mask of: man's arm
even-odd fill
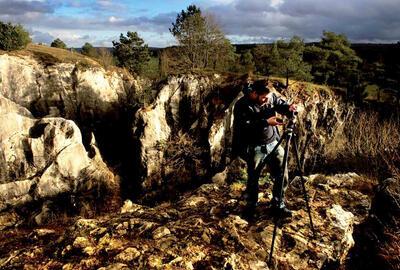
[[[280,114],[286,115],[288,116],[292,114],[292,112],[296,111],[296,109],[297,109],[295,104],[288,104],[286,101],[279,97],[274,93],[272,93],[272,99],[273,99],[272,103],[274,106],[276,111]]]

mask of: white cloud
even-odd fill
[[[120,22],[124,20],[123,19],[115,17],[116,16],[110,16],[108,20],[110,23]]]
[[[284,3],[284,0],[271,0],[270,6],[274,8],[277,8]]]

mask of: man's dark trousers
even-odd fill
[[[258,183],[261,171],[256,172],[256,168],[264,158],[268,155],[268,160],[267,164],[269,167],[271,176],[274,180],[273,191],[272,190],[273,197],[273,201],[279,209],[284,207],[284,194],[288,184],[287,173],[283,173],[283,169],[284,149],[280,146],[272,153],[271,153],[277,144],[277,141],[273,141],[272,143],[261,145],[253,146],[249,146],[248,153],[246,160],[247,164],[247,169],[248,177],[246,189],[247,211],[254,211],[256,205],[258,201],[259,183]],[[284,182],[282,196],[281,205],[277,205],[279,198],[282,185],[282,179],[284,179]],[[282,173],[285,176],[282,177]]]

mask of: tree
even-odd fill
[[[147,44],[144,44],[144,41],[138,36],[137,32],[132,32],[128,31],[126,37],[121,33],[120,37],[119,42],[113,40],[113,45],[114,49],[113,53],[116,58],[118,62],[117,65],[128,69],[130,73],[135,74],[140,74],[142,70],[145,63],[149,61],[150,58]]]
[[[227,62],[233,61],[234,55],[234,50],[229,41],[225,37],[225,36],[211,15],[203,16],[201,10],[194,5],[190,5],[185,12],[183,9],[177,16],[175,23],[171,23],[173,27],[169,29],[180,45],[181,52],[180,56],[185,64],[192,69],[199,68],[215,68],[225,66]]]
[[[4,23],[0,21],[0,49],[3,50],[9,51],[22,49],[26,47],[31,41],[29,34],[20,24],[14,25],[10,23]]]
[[[182,10],[181,13],[177,15],[176,22],[171,25],[174,26],[168,30],[173,34],[174,37],[180,38],[179,37],[182,33],[186,31],[185,29],[186,27],[186,21],[187,19],[192,17],[197,14],[197,15],[201,15],[201,10],[194,5],[189,5],[186,11]]]
[[[311,65],[311,73],[314,78],[314,81],[321,84],[327,84],[329,78],[334,75],[334,71],[328,70],[328,60],[329,52],[316,45],[306,47],[304,54],[304,60]]]
[[[98,55],[97,51],[90,43],[86,42],[83,46],[81,52],[83,54],[90,57],[96,58]]]
[[[362,61],[356,54],[354,50],[349,46],[351,45],[347,38],[344,34],[337,34],[333,32],[324,31],[321,42],[317,46],[318,48],[314,47],[310,50],[308,50],[309,58],[317,59],[319,60],[317,64],[313,66],[313,73],[325,83],[332,85],[348,87],[352,81],[356,81],[355,77],[358,77],[358,66]]]
[[[271,70],[274,74],[286,77],[286,87],[290,86],[289,85],[289,78],[293,78],[299,80],[303,80],[308,81],[312,79],[310,72],[311,70],[311,66],[303,61],[303,54],[305,46],[303,40],[295,35],[289,42],[287,42],[280,40],[274,43],[270,58],[271,66]]]
[[[250,50],[246,50],[241,56],[240,59],[240,63],[243,67],[244,66],[246,72],[252,72],[254,69],[255,68],[253,56]]]
[[[254,61],[256,71],[260,74],[266,76],[270,76],[272,71],[272,59],[271,61],[272,55],[272,47],[268,45],[257,45],[256,47],[252,49],[252,53]]]
[[[52,42],[50,46],[52,47],[64,49],[68,49],[67,48],[66,44],[60,39],[58,38],[56,39]]]

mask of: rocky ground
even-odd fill
[[[3,231],[0,237],[0,269],[270,269],[276,266],[280,269],[333,269],[344,263],[350,248],[355,244],[352,235],[354,225],[362,222],[368,215],[371,203],[370,194],[373,185],[371,181],[355,174],[346,174],[331,176],[314,175],[307,178],[307,186],[311,199],[312,215],[317,235],[313,237],[298,181],[294,181],[288,192],[289,206],[295,210],[293,218],[279,225],[273,266],[269,268],[267,264],[273,228],[273,223],[268,206],[270,187],[264,185],[261,190],[257,217],[254,222],[249,223],[241,217],[242,213],[244,184],[240,183],[226,184],[207,184],[173,202],[165,202],[154,207],[148,207],[126,201],[119,213],[108,214],[94,219],[77,218],[55,225],[30,228],[16,228]]]

